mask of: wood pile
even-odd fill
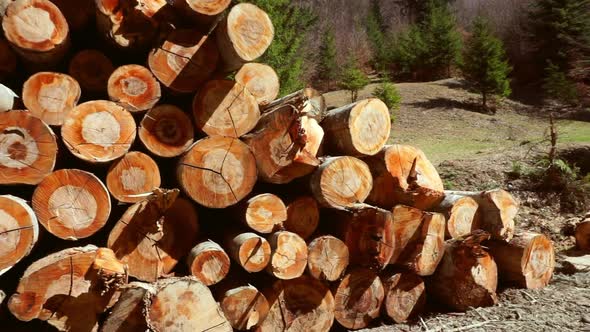
[[[263,10],[247,2],[231,6],[229,0],[107,0],[1,0],[3,36],[0,40],[0,163],[0,283],[2,327],[12,331],[45,329],[50,325],[61,331],[327,331],[338,324],[347,329],[365,328],[379,316],[400,323],[416,317],[437,303],[458,311],[496,303],[498,282],[529,288],[543,288],[551,279],[554,263],[553,245],[544,235],[515,231],[518,202],[502,189],[479,192],[446,192],[438,172],[421,150],[408,145],[388,145],[391,127],[389,110],[381,100],[371,98],[328,111],[322,96],[310,87],[278,98],[279,80],[272,67],[255,62],[267,49],[275,36],[271,20]]]

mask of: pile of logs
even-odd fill
[[[62,331],[219,331],[244,330],[269,331],[327,331],[338,324],[347,329],[364,328],[379,316],[402,323],[439,304],[458,311],[497,303],[497,282],[529,288],[545,287],[551,278],[555,261],[552,242],[544,235],[514,230],[518,204],[507,191],[446,192],[438,172],[420,149],[404,145],[388,145],[391,128],[390,112],[382,101],[371,98],[328,111],[320,93],[309,88],[278,98],[279,80],[273,68],[255,61],[269,48],[275,34],[271,20],[263,10],[247,2],[230,6],[230,0],[0,0],[3,35],[0,45],[0,149],[0,279],[2,305],[0,326],[8,331],[33,330],[40,321]]]

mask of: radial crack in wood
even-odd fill
[[[34,212],[25,200],[11,195],[2,195],[0,198],[0,276],[11,268],[22,259],[29,254],[37,242],[39,233],[39,227],[37,218]]]

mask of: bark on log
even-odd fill
[[[210,286],[218,283],[224,279],[228,273],[230,268],[230,258],[220,245],[210,240],[198,243],[190,252],[187,258],[187,264],[192,275],[198,280],[207,286]]]
[[[0,81],[4,81],[13,76],[16,71],[17,67],[17,59],[16,55],[10,46],[10,44],[4,39],[0,37]],[[1,9],[0,14],[1,16]]]
[[[190,117],[176,106],[166,104],[158,105],[147,112],[140,124],[138,131],[139,138],[147,149],[152,153],[158,156],[167,158],[176,157],[187,151],[194,141],[194,130]]]
[[[191,277],[171,278],[160,280],[153,286],[157,289],[155,293],[146,293],[144,300],[146,304],[146,319],[150,330],[157,332],[171,331],[186,332],[232,332],[232,328],[207,287],[196,279]]]
[[[184,156],[180,162],[177,173],[179,182],[187,194],[199,204],[212,208],[224,208],[236,204],[251,192],[256,181],[257,175],[255,159],[247,145],[235,138],[218,136],[205,138],[196,142]]]
[[[103,312],[108,308],[113,305],[118,296],[117,288],[128,281],[124,265],[116,259],[109,249],[89,245],[85,247],[72,248],[51,254],[35,262],[28,267],[20,281],[15,294],[11,296],[8,306],[13,315],[22,321],[30,321],[34,319],[38,319],[46,321],[61,331],[92,331],[98,329],[98,320]]]
[[[29,112],[14,110],[0,113],[0,184],[38,184],[49,174],[53,171],[55,165],[57,150],[57,144],[55,136],[53,132],[49,126],[39,119],[31,115]]]
[[[253,130],[260,118],[260,112],[255,97],[241,84],[228,80],[211,80],[204,85],[195,96],[193,103],[193,111],[196,127],[209,136],[219,136],[240,137]]]
[[[88,94],[92,96],[106,96],[108,81],[109,78],[115,69],[110,59],[102,53],[96,50],[90,49],[79,51],[69,63],[68,73],[77,80],[85,95]]]
[[[102,163],[111,161],[121,157],[128,152],[136,136],[136,129],[135,122],[131,113],[113,102],[100,100],[96,100],[83,103],[74,108],[66,117],[61,129],[62,138],[67,148],[73,155],[85,161],[93,163]]]
[[[44,70],[57,64],[67,52],[69,45],[69,28],[65,18],[57,6],[47,0],[16,0],[9,4],[3,19],[2,24],[5,36],[10,43],[17,54],[27,63]]]
[[[334,157],[330,158],[326,158],[321,165],[313,174],[310,181],[310,186],[313,194],[316,199],[322,206],[332,208],[347,208],[359,203],[363,203],[368,196],[373,186],[373,180],[371,173],[367,164],[360,160],[353,157]]]
[[[287,280],[294,279],[300,277],[304,272],[307,265],[308,253],[307,245],[303,239],[294,233],[283,231],[272,233],[268,239],[271,249],[271,258],[266,271],[278,279]]]
[[[447,238],[457,239],[468,235],[474,231],[481,228],[480,215],[478,211],[479,205],[473,198],[457,195],[450,195],[446,194],[444,200],[436,207],[433,210],[444,214],[447,220],[447,224],[445,233]]]
[[[39,227],[37,218],[34,212],[25,200],[11,195],[2,195],[0,198],[0,276],[29,254],[35,245],[38,239]]]
[[[237,214],[241,221],[249,228],[259,233],[268,234],[283,229],[283,224],[287,217],[287,208],[281,199],[273,194],[267,193],[257,195],[238,205]]]
[[[265,113],[288,105],[298,110],[303,114],[318,121],[318,122],[322,120],[325,114],[327,108],[324,96],[319,92],[312,88],[305,88],[275,100],[266,105],[261,105],[261,112]]]
[[[444,256],[437,270],[427,284],[427,293],[432,295],[440,302],[452,310],[465,311],[472,307],[478,307],[494,305],[498,301],[496,293],[497,283],[497,266],[492,256],[488,254],[479,243],[491,237],[488,233],[478,230],[462,240],[451,240],[447,242]]]
[[[263,293],[253,286],[249,285],[245,285],[231,288],[223,292],[219,299],[220,306],[229,322],[235,330],[246,331],[258,327],[265,319],[269,311],[269,304]]]
[[[422,151],[414,147],[405,145],[388,145],[378,155],[364,159],[371,169],[374,181],[373,189],[366,202],[389,210],[398,204],[403,204],[426,210],[438,205],[444,197],[442,180],[435,168],[426,157]]]
[[[150,284],[139,282],[132,282],[127,285],[121,287],[121,294],[118,300],[111,310],[110,313],[102,325],[100,331],[103,332],[143,332],[147,330],[147,324],[143,313],[145,309],[143,300],[147,292],[155,293],[154,287]]]
[[[321,125],[326,133],[326,150],[333,155],[367,156],[371,156],[376,154],[382,150],[390,136],[391,128],[391,118],[388,107],[380,100],[375,98],[370,98],[329,111],[321,123]]]
[[[149,68],[162,84],[171,90],[178,93],[191,93],[200,88],[202,84],[208,80],[215,70],[219,59],[219,54],[216,46],[210,37],[196,30],[185,30],[179,29],[172,32],[162,46],[151,51],[148,60]]]
[[[553,245],[550,239],[543,235],[530,232],[524,232],[515,235],[509,242],[501,241],[490,241],[486,243],[490,253],[494,258],[497,263],[498,269],[498,274],[501,281],[521,287],[529,289],[538,289],[547,286],[552,277],[555,264],[555,255]]]
[[[30,76],[23,86],[22,96],[24,105],[35,116],[39,118],[49,125],[60,126],[63,124],[66,117],[72,110],[76,106],[81,95],[81,90],[77,81],[72,77],[68,75],[55,72],[41,72]]]
[[[307,276],[303,276],[292,280],[279,280],[274,283],[271,289],[265,292],[266,297],[270,305],[270,311],[260,327],[255,331],[260,332],[290,331],[295,332],[304,332],[308,331],[321,332],[328,332],[333,324],[335,308],[334,298],[331,292],[322,282]]]
[[[575,230],[575,234],[576,244],[579,249],[586,252],[590,252],[590,220],[587,220],[577,225]]]
[[[342,277],[349,263],[349,251],[347,245],[339,239],[333,236],[325,235],[316,238],[308,244],[308,254],[307,273],[316,279],[324,281],[336,281]]]
[[[236,82],[246,87],[255,98],[261,107],[270,103],[278,96],[280,88],[279,78],[273,68],[265,64],[257,63],[245,63],[236,74],[235,77]]]
[[[61,169],[47,176],[36,188],[32,197],[32,206],[41,224],[49,232],[59,238],[67,240],[77,240],[89,237],[101,229],[107,223],[111,210],[111,203],[109,194],[105,186],[98,177],[90,173],[75,169]]]
[[[247,3],[240,3],[231,8],[227,16],[222,21],[217,28],[216,35],[217,42],[223,62],[223,70],[227,72],[238,69],[243,63],[253,61],[262,56],[270,45],[274,37],[274,27],[268,15],[262,10],[253,4]]]
[[[442,214],[436,213],[424,212],[418,209],[402,205],[398,205],[393,210],[393,230],[395,241],[395,247],[389,263],[399,265],[409,269],[420,276],[427,276],[433,274],[440,262],[444,254],[445,248],[444,236],[445,228],[445,219]]]
[[[482,229],[490,233],[492,237],[496,239],[509,241],[513,236],[515,228],[514,220],[519,208],[519,204],[509,192],[501,189],[496,189],[480,192],[445,191],[445,195],[458,195],[471,197],[478,203],[481,216],[481,225]]]
[[[265,269],[270,261],[271,253],[271,247],[267,240],[253,233],[243,233],[239,234],[231,234],[226,240],[226,246],[232,259],[245,270],[250,273],[259,272]]]
[[[425,284],[421,277],[415,274],[408,272],[401,272],[385,277],[383,281],[385,292],[384,312],[396,323],[403,323],[415,317],[419,314],[423,312],[426,304]]]
[[[345,328],[354,330],[367,327],[371,321],[379,316],[380,311],[385,295],[384,288],[380,279],[375,272],[368,269],[359,268],[361,269],[354,269],[347,273],[334,290],[335,312],[335,319]]]
[[[288,204],[286,212],[287,212],[287,217],[284,223],[283,222],[285,230],[292,232],[298,235],[302,238],[306,240],[313,234],[314,234],[319,224],[320,214],[317,202],[312,196],[300,196]]]
[[[112,164],[107,174],[106,181],[107,188],[113,197],[119,201],[125,203],[135,203],[144,199],[152,193],[156,189],[160,187],[161,183],[160,171],[155,161],[147,155],[140,152],[134,152],[126,153],[123,157]]]
[[[197,214],[193,205],[187,200],[177,197],[179,193],[177,189],[168,191],[156,190],[150,197],[131,206],[114,226],[108,238],[107,246],[112,249],[120,260],[128,266],[129,275],[143,281],[154,282],[159,278],[171,272],[179,260],[187,254],[196,241],[199,227]]]
[[[229,7],[231,0],[179,0],[174,2],[174,6],[181,10],[186,16],[199,25],[206,26],[214,22],[216,17]]]
[[[159,100],[161,96],[160,84],[148,69],[142,66],[132,64],[122,66],[116,69],[111,75],[108,81],[107,89],[110,100],[116,102],[124,107],[131,112],[138,112],[145,111],[152,108]]]

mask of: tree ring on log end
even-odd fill
[[[37,241],[39,230],[37,218],[34,212],[23,199],[9,195],[2,195],[0,198],[0,275],[9,269],[27,255],[28,255]]]

